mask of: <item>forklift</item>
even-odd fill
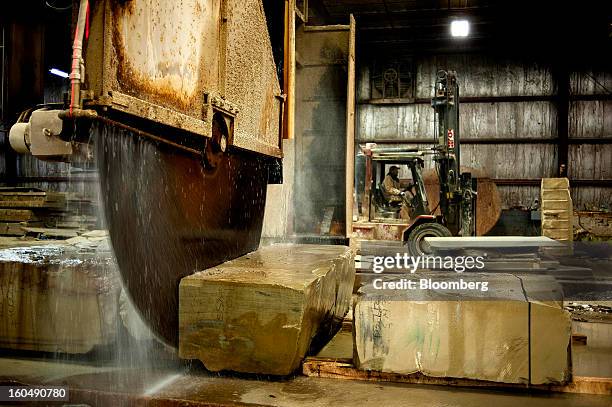
[[[391,147],[380,147],[368,144],[361,149],[365,159],[366,173],[364,199],[368,221],[376,223],[376,218],[397,219],[402,208],[407,209],[409,219],[406,227],[401,230],[398,237],[402,240],[411,256],[429,255],[432,251],[424,238],[429,237],[474,236],[476,229],[476,179],[471,177],[471,173],[460,173],[459,95],[456,72],[440,70],[437,74],[434,93],[431,104],[435,112],[436,128],[433,147],[425,149],[418,149]],[[407,166],[412,177],[412,181],[402,196],[401,205],[390,203],[385,199],[382,189],[382,182],[387,165]],[[428,155],[432,156],[439,182],[440,190],[439,205],[432,209],[428,201],[422,171],[424,167],[425,159]],[[435,214],[439,206],[439,214]]]

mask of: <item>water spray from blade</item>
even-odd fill
[[[242,255],[257,248],[261,233],[267,181],[267,168],[265,162],[254,154],[235,151],[220,153],[213,169],[204,165],[202,157],[188,153],[108,123],[96,123],[93,128],[104,210],[112,244],[125,286],[141,316],[166,343],[176,346],[178,341],[178,285],[182,277]]]

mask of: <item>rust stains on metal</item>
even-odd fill
[[[106,65],[108,82],[113,89],[147,102],[170,108],[194,118],[206,120],[207,110],[202,108],[205,103],[204,93],[217,91],[219,78],[218,73],[219,22],[220,0],[187,0],[178,5],[172,2],[131,0],[130,7],[113,1],[108,2],[107,38],[110,45],[110,65]],[[181,24],[178,30],[175,24]]]
[[[266,92],[266,96],[261,110],[259,134],[264,135],[269,134],[271,122],[273,121],[271,115],[275,114],[274,110],[274,104],[275,100],[273,87],[269,86]]]
[[[130,0],[125,0],[127,1],[116,1],[112,2],[112,6],[113,6],[115,10],[120,11],[125,14],[134,14],[135,8],[135,2]]]
[[[189,96],[185,93],[177,92],[172,86],[166,78],[159,78],[155,79],[147,78],[135,68],[127,55],[122,35],[120,32],[120,24],[115,24],[113,28],[113,43],[117,61],[117,79],[122,91],[138,98],[162,105],[171,105],[186,114],[193,113],[194,107],[196,107],[200,101],[201,96],[196,94]],[[165,65],[160,71],[169,71],[169,66]],[[119,17],[116,13],[114,21],[119,21]]]
[[[92,27],[98,28],[95,38],[90,38],[87,55],[94,55],[93,50],[102,48],[100,70],[96,70],[96,63],[88,63],[90,86],[96,93],[96,98],[112,97],[111,107],[133,115],[209,137],[213,110],[210,101],[210,95],[218,95],[236,107],[234,124],[235,134],[234,144],[238,147],[268,155],[281,156],[279,141],[279,114],[281,103],[275,96],[281,94],[261,0],[184,0],[179,3],[160,0],[131,0],[122,2],[108,0],[94,3]],[[125,104],[128,98],[134,99],[129,104]]]

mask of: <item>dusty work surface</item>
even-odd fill
[[[241,257],[182,279],[179,290],[179,356],[184,359],[199,359],[211,371],[228,370],[247,373],[286,375],[296,370],[312,344],[326,343],[338,328],[349,307],[355,274],[352,250],[345,246],[284,244],[268,246]]]
[[[572,358],[573,372],[575,375],[595,377],[599,376],[611,378],[612,383],[612,325],[609,321],[603,322],[595,322],[598,320],[587,322],[574,320],[572,323],[572,330],[574,334],[581,335],[585,337],[583,342],[574,341],[572,345]]]
[[[481,406],[512,407],[519,405],[538,407],[584,407],[598,407],[609,406],[610,397],[582,395],[490,391],[383,383],[376,383],[305,377],[301,376],[280,381],[271,381],[218,376],[199,371],[187,373],[174,369],[164,369],[153,367],[142,369],[112,366],[100,367],[82,361],[62,362],[0,357],[0,384],[14,383],[41,384],[64,384],[70,387],[70,403],[106,406],[120,406],[143,405],[147,402],[157,406],[304,406],[312,407],[347,406],[379,406],[391,407],[400,406],[429,407],[433,406],[456,407]]]

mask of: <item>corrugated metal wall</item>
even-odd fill
[[[497,180],[504,207],[530,207],[539,194],[539,187],[535,180],[556,175],[558,162],[556,88],[553,74],[548,66],[469,54],[465,55],[431,56],[416,58],[414,62],[416,69],[415,100],[407,103],[385,103],[370,100],[370,75],[368,64],[361,64],[358,82],[357,137],[359,142],[371,141],[397,143],[434,138],[434,114],[428,102],[432,95],[436,74],[439,69],[456,70],[460,80],[460,95],[464,100],[460,106],[461,138],[475,140],[462,146],[462,165],[484,169],[490,177]],[[610,100],[571,100],[569,108],[569,138],[612,138],[612,105]],[[585,145],[570,141],[568,156],[569,178],[581,180],[608,180],[612,178],[612,144],[593,144],[592,140]],[[584,95],[605,94],[605,88],[612,89],[612,77],[610,73],[570,73],[570,95]],[[588,181],[572,188],[576,207],[601,207],[609,204],[612,197],[611,187],[585,185]]]

